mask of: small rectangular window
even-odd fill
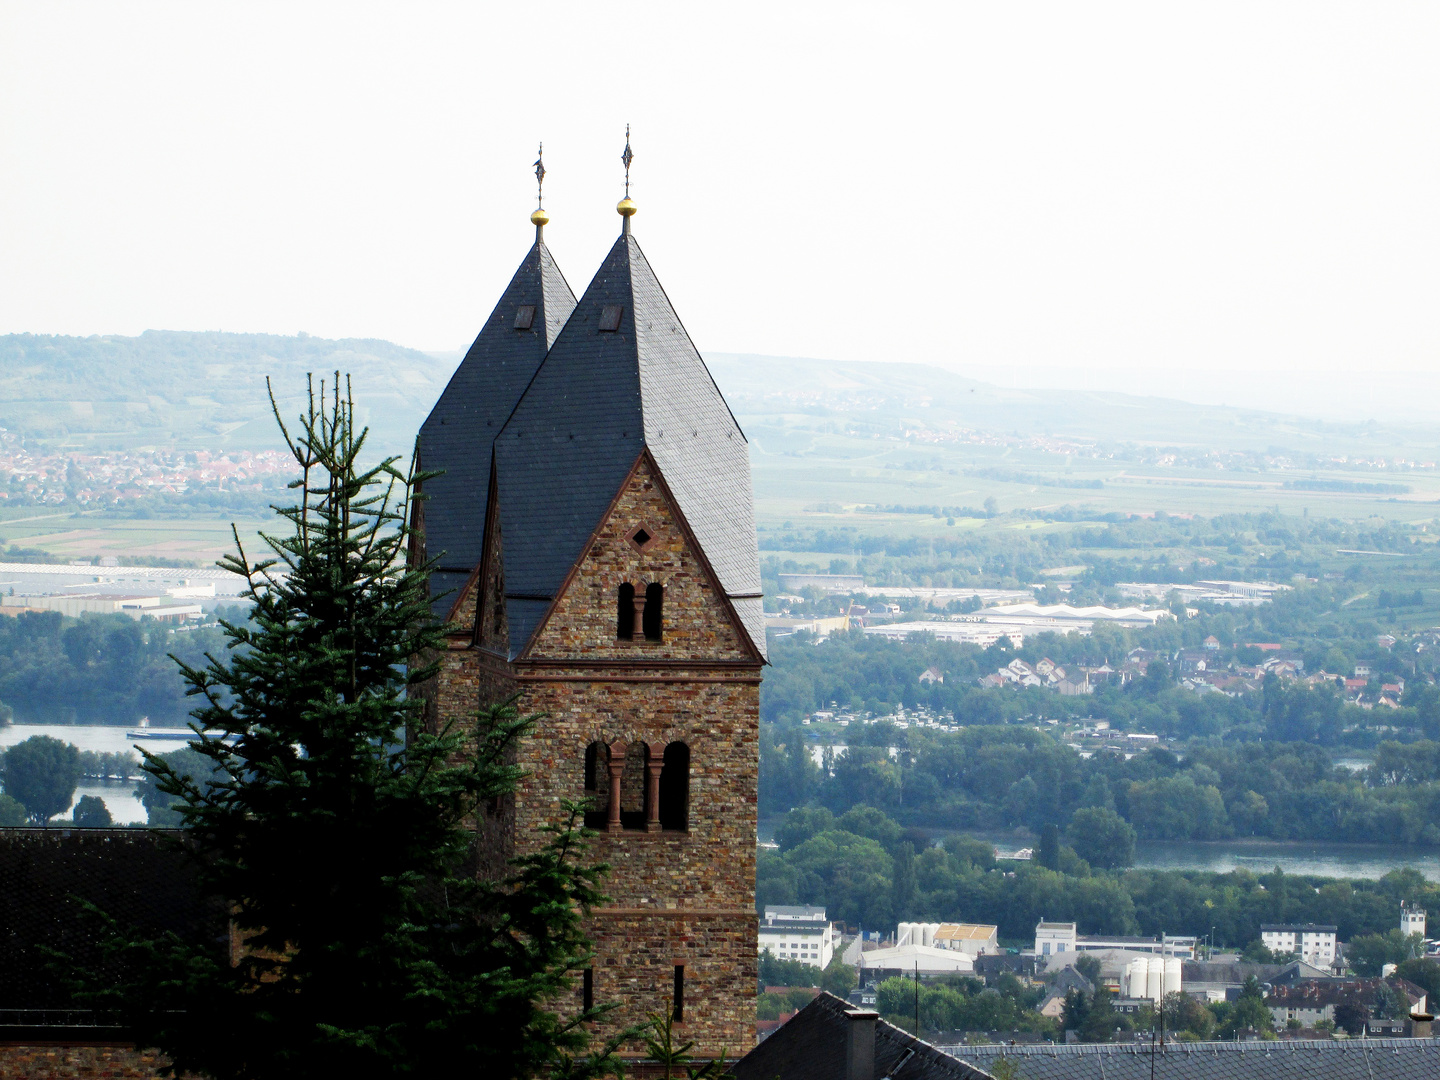
[[[582,1009],[587,1012],[594,1008],[594,967],[587,967],[582,974]]]
[[[673,1022],[683,1022],[684,1000],[684,980],[685,966],[677,963],[674,967],[673,1000]]]
[[[605,305],[602,309],[599,322],[599,330],[603,332],[614,332],[619,329],[623,307],[619,305]]]
[[[517,308],[514,323],[514,329],[519,330],[528,330],[532,328],[535,311],[535,305],[523,305]]]

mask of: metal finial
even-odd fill
[[[629,199],[630,167],[634,156],[630,146],[630,127],[627,123],[626,130],[626,142],[624,151],[621,159],[624,165],[625,171],[625,198]]]
[[[543,183],[546,173],[543,163],[543,141],[539,145],[539,155],[534,165],[534,170],[537,180],[537,207],[543,207]]]

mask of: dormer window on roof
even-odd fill
[[[616,332],[619,328],[623,309],[623,305],[604,305],[601,312],[598,329],[603,332]]]
[[[521,305],[517,310],[514,321],[513,328],[516,330],[528,330],[532,328],[536,307],[533,305]]]

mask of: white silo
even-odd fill
[[[933,946],[935,937],[941,925],[937,923],[926,923],[920,924],[921,936],[920,944],[927,946]]]
[[[1158,1002],[1162,999],[1164,992],[1165,970],[1165,960],[1160,957],[1152,957],[1147,960],[1147,997],[1154,1002]]]
[[[1148,997],[1147,978],[1147,961],[1142,958],[1135,958],[1128,966],[1128,997],[1132,999],[1144,999]]]
[[[1177,957],[1167,957],[1164,963],[1164,995],[1182,992],[1182,960]]]
[[[897,926],[896,947],[919,943],[919,935],[916,931],[919,924],[909,922],[900,922]]]

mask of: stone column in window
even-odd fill
[[[634,639],[639,640],[644,638],[643,628],[644,624],[644,612],[646,604],[646,591],[642,588],[634,589],[633,602],[633,617]]]
[[[660,797],[659,793],[661,773],[664,765],[663,755],[647,749],[646,767],[647,777],[647,812],[646,831],[651,832],[661,831],[662,827],[660,816]]]
[[[621,740],[610,744],[609,751],[608,768],[610,779],[608,824],[607,828],[610,833],[622,831],[621,816],[621,783],[628,746]]]

